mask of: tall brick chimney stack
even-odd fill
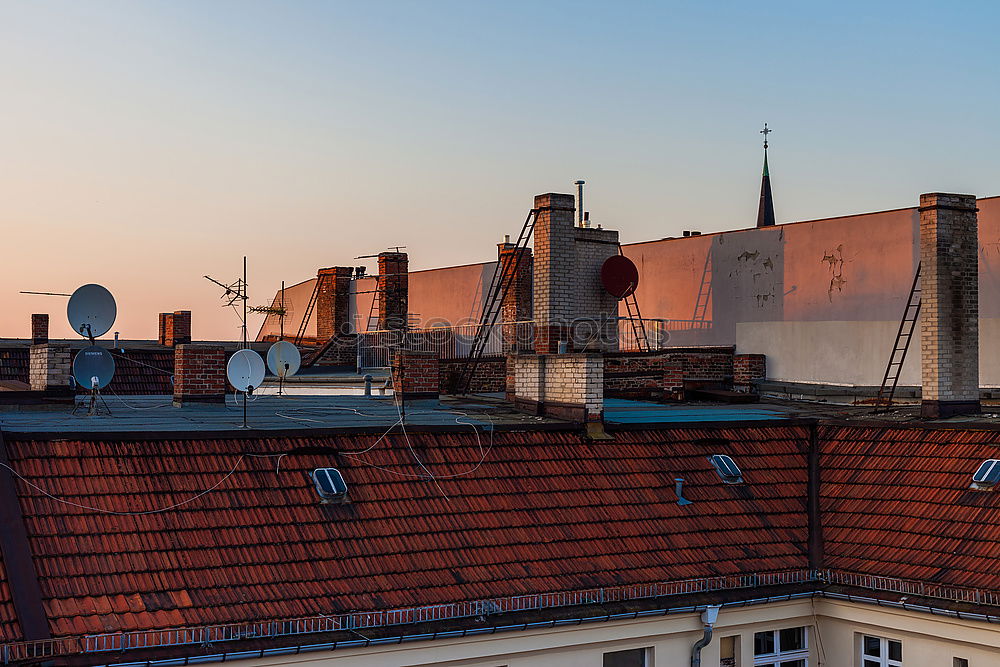
[[[535,349],[538,354],[558,352],[559,340],[569,340],[570,328],[569,323],[574,318],[572,292],[574,288],[573,271],[575,252],[574,219],[574,196],[570,194],[547,193],[534,197],[534,207],[537,211],[534,232],[534,274],[533,305],[535,324]]]
[[[317,325],[317,338],[321,341],[325,341],[335,336],[350,333],[350,292],[352,267],[341,267],[319,268],[317,279],[320,283],[316,301]]]
[[[171,313],[160,313],[158,324],[158,340],[159,344],[170,347],[192,342],[191,325],[192,320],[191,311],[175,311]]]
[[[395,329],[399,330],[406,329],[408,322],[408,257],[406,253],[398,252],[383,252],[378,254],[378,269],[379,273],[378,288],[379,309],[378,324],[378,329],[383,330]]]
[[[504,295],[501,307],[501,322],[505,324],[531,320],[533,316],[532,287],[532,269],[533,261],[531,248],[518,249],[512,242],[498,243],[498,264],[497,269],[500,273],[501,285],[510,285]],[[512,326],[502,328],[505,350],[514,350],[521,342],[530,348],[531,341],[516,341],[517,327]]]
[[[49,337],[49,314],[31,314],[31,328],[32,344],[36,345],[48,343]]]
[[[920,196],[921,311],[920,317],[922,374],[922,417],[943,418],[963,414],[978,414],[981,409],[979,397],[978,230],[976,197],[972,195],[929,193]]]

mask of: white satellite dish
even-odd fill
[[[82,387],[89,390],[102,389],[110,383],[115,373],[115,362],[108,350],[98,346],[89,346],[78,352],[73,360],[73,375],[77,383]]]
[[[267,366],[271,373],[278,377],[283,379],[293,375],[299,370],[301,362],[301,356],[297,347],[289,341],[279,341],[271,345],[267,353]]]
[[[73,330],[84,337],[96,338],[108,332],[115,322],[117,311],[115,299],[111,293],[101,285],[93,284],[88,284],[79,288],[72,294],[67,307],[67,316]]]
[[[250,393],[262,384],[265,373],[264,361],[258,353],[250,349],[242,349],[233,354],[227,365],[227,378],[230,384],[239,392]]]

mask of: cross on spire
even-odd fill
[[[764,135],[764,149],[766,150],[768,147],[768,142],[767,135],[773,131],[768,128],[767,123],[764,124],[764,129],[759,132]]]

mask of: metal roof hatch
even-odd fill
[[[994,459],[990,459],[983,462],[973,476],[973,482],[971,488],[981,490],[991,490],[1000,480],[1000,460]]]
[[[715,454],[709,457],[709,460],[725,484],[741,484],[744,482],[741,471],[732,458],[724,454]]]
[[[323,504],[336,503],[343,503],[347,502],[347,487],[343,477],[339,471],[334,468],[318,468],[310,475],[313,481],[317,492]]]

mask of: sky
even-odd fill
[[[759,191],[762,123],[771,126],[769,163],[778,223],[913,206],[922,191],[952,191],[987,196],[1000,194],[1000,43],[995,34],[1000,4],[991,2],[767,2],[358,2],[153,0],[62,2],[5,0],[0,6],[0,337],[28,336],[30,312],[49,312],[53,337],[71,337],[63,297],[19,295],[20,290],[71,292],[81,284],[100,282],[117,296],[119,314],[114,329],[125,338],[156,338],[157,312],[192,309],[195,339],[236,339],[240,323],[203,275],[234,281],[248,255],[251,304],[267,304],[283,279],[290,285],[314,276],[318,267],[362,264],[354,257],[404,245],[413,270],[495,259],[495,242],[518,231],[536,193],[573,191],[572,181],[585,178],[591,221],[619,230],[624,243],[679,235],[684,228],[709,232],[754,226]]]

